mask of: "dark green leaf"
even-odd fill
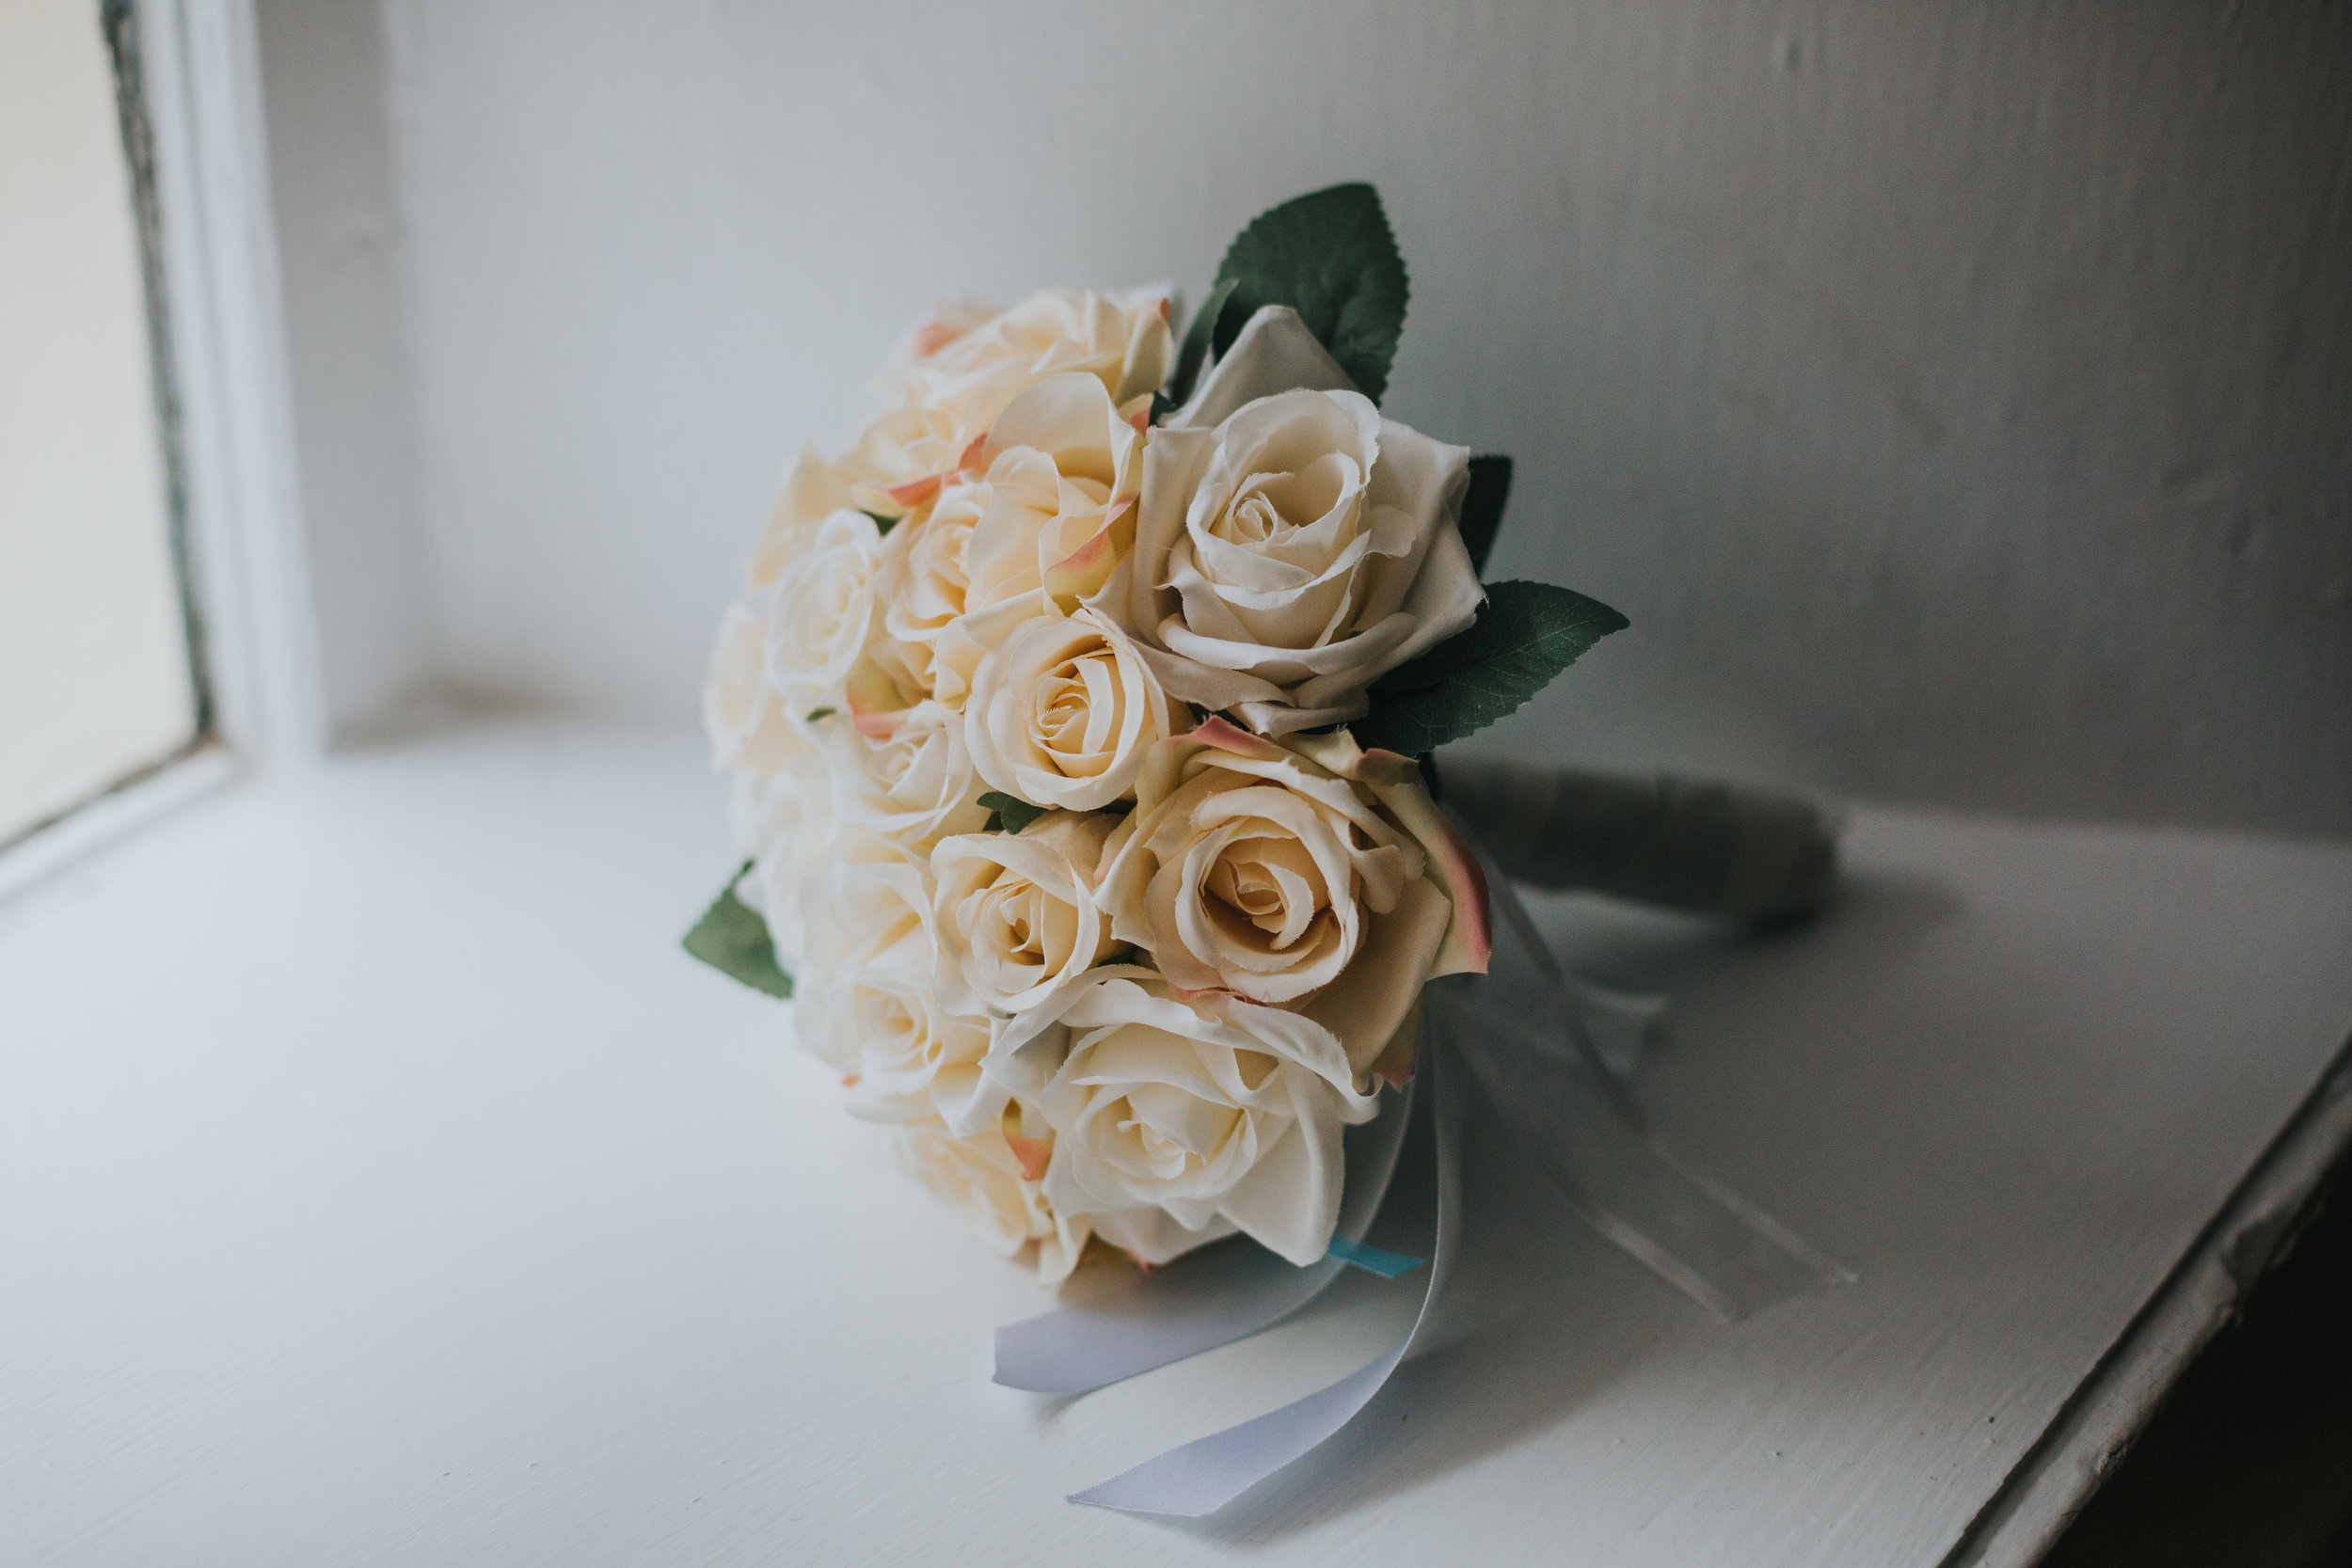
[[[888,515],[866,510],[863,514],[876,523],[879,533],[885,536],[897,526],[900,518],[895,515]]]
[[[831,706],[819,706],[810,711],[806,717],[806,721],[814,722],[833,715],[837,710]]]
[[[1190,324],[1181,347],[1170,395],[1174,404],[1181,405],[1189,398],[1209,349],[1218,318],[1233,296],[1237,285],[1232,279],[1220,279],[1213,288]]]
[[[1470,477],[1461,510],[1458,531],[1475,569],[1482,576],[1505,510],[1512,480],[1512,459],[1502,455],[1478,455],[1469,461]]]
[[[1041,816],[1046,814],[1049,808],[1038,806],[1003,793],[992,791],[980,794],[978,803],[989,808],[993,814],[985,831],[1006,831],[1017,834]]]
[[[1232,294],[1217,309],[1206,305],[1186,338],[1184,354],[1191,356],[1203,322],[1227,343],[1249,315],[1266,305],[1290,306],[1366,395],[1376,403],[1383,394],[1406,314],[1408,291],[1406,271],[1376,194],[1371,185],[1352,182],[1303,196],[1265,212],[1242,230],[1229,249],[1217,274],[1218,290],[1232,283]]]
[[[777,998],[790,998],[794,991],[791,977],[779,966],[771,935],[762,916],[739,899],[735,890],[753,866],[747,860],[682,941],[684,948],[691,956],[745,985]]]
[[[1211,348],[1216,357],[1222,359],[1231,349],[1248,321],[1253,309],[1240,297],[1237,289],[1234,295],[1227,299],[1216,318],[1211,341]]]
[[[1488,600],[1470,629],[1394,671],[1373,686],[1371,713],[1350,726],[1359,745],[1409,755],[1428,752],[1477,731],[1519,707],[1603,637],[1629,625],[1620,612],[1575,592],[1541,582],[1509,581],[1487,586]]]

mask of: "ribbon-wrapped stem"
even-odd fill
[[[1438,767],[1444,803],[1473,828],[1505,875],[1528,885],[1549,890],[1589,890],[1647,903],[1770,926],[1814,913],[1826,902],[1835,880],[1837,813],[1796,794],[1724,783],[1557,768],[1447,752]]]

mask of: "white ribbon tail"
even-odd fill
[[[1068,1498],[1076,1503],[1143,1514],[1195,1517],[1216,1512],[1258,1482],[1315,1449],[1347,1424],[1375,1397],[1425,1332],[1458,1243],[1459,1093],[1447,1079],[1459,1077],[1458,1064],[1442,1063],[1434,1036],[1423,1028],[1420,1073],[1430,1080],[1437,1133],[1438,1208],[1434,1253],[1416,1322],[1410,1333],[1389,1352],[1343,1380],[1269,1413],[1179,1447]]]

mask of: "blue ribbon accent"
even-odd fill
[[[1384,1278],[1396,1278],[1425,1265],[1426,1259],[1393,1252],[1360,1242],[1351,1242],[1335,1233],[1327,1249],[1326,1257],[1335,1258]]]

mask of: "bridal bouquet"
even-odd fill
[[[956,306],[919,325],[882,381],[882,410],[838,458],[806,448],[790,469],[718,635],[705,706],[716,765],[733,777],[742,867],[687,942],[691,953],[794,1005],[798,1039],[840,1073],[850,1113],[895,1125],[905,1162],[998,1249],[1060,1279],[1091,1241],[1154,1266],[1236,1231],[1300,1267],[1331,1252],[1347,1173],[1343,1136],[1414,1074],[1422,990],[1436,976],[1486,971],[1491,948],[1486,879],[1427,786],[1427,753],[1511,712],[1625,619],[1565,587],[1479,578],[1502,513],[1511,467],[1385,418],[1379,406],[1406,308],[1406,274],[1375,192],[1345,184],[1276,207],[1243,230],[1179,344],[1169,292],[1044,290],[1007,310]]]
[[[1433,752],[1518,707],[1625,618],[1565,587],[1480,578],[1509,491],[1510,463],[1420,434],[1379,411],[1407,298],[1405,268],[1373,190],[1346,184],[1284,203],[1245,228],[1179,341],[1168,291],[1044,291],[1005,311],[958,306],[918,325],[882,381],[882,411],[837,459],[803,449],[748,561],[746,590],[722,619],[705,705],[717,767],[732,776],[742,865],[685,941],[693,955],[794,1006],[798,1039],[840,1073],[850,1113],[894,1125],[905,1162],[999,1249],[1059,1281],[1089,1247],[1169,1270],[997,1330],[996,1382],[1057,1394],[1093,1388],[1256,1332],[1298,1310],[1349,1265],[1422,1279],[1422,1314],[1404,1340],[1339,1384],[1140,1464],[1072,1499],[1139,1513],[1195,1515],[1220,1508],[1351,1422],[1423,1336],[1459,1242],[1459,1131],[1470,1093],[1577,1212],[1671,1283],[1724,1318],[1851,1278],[1657,1139],[1618,1077],[1659,1002],[1613,994],[1563,973],[1491,861],[1435,800]],[[1743,807],[1736,792],[1643,784],[1602,814],[1650,834],[1636,855],[1723,909],[1777,908],[1782,886],[1816,897],[1829,863],[1811,812]],[[1415,1105],[1433,1145],[1424,1259],[1370,1245]],[[1547,781],[1464,769],[1481,817],[1557,853],[1564,840]]]

